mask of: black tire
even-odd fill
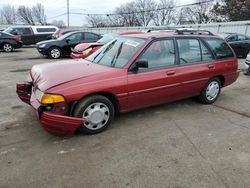
[[[4,51],[8,53],[13,51],[14,50],[13,46],[9,43],[4,43],[2,48],[3,48]]]
[[[56,47],[51,47],[48,51],[48,56],[53,59],[59,59],[62,55],[60,48]]]
[[[79,133],[90,134],[94,134],[99,133],[103,131],[109,126],[111,122],[114,118],[115,112],[114,106],[111,101],[107,98],[101,95],[96,94],[88,97],[80,101],[77,105],[74,111],[73,115],[76,117],[86,117],[84,118],[90,117],[88,121],[87,119],[78,129]],[[97,120],[101,122],[99,123],[93,122],[91,121],[91,117],[96,117],[96,115],[100,117],[100,115],[104,117]],[[99,111],[98,112],[97,106],[100,105]],[[89,113],[91,110],[96,112],[93,112]],[[105,116],[109,116],[108,119],[104,119],[108,117]],[[99,125],[95,125],[95,123],[97,124]],[[96,111],[94,110],[97,109]]]
[[[221,89],[221,82],[219,78],[215,77],[215,78],[210,79],[204,87],[201,92],[198,98],[201,103],[206,104],[210,104],[214,103],[217,99],[220,93]],[[213,96],[209,96],[208,94],[209,90],[209,88],[212,88],[210,87],[214,87],[214,94]],[[212,91],[211,93],[213,93]]]

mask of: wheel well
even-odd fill
[[[115,110],[116,115],[117,114],[119,113],[120,105],[119,107],[119,102],[117,98],[114,94],[107,92],[98,92],[96,93],[92,93],[83,97],[79,100],[73,105],[72,104],[72,108],[76,108],[75,107],[79,102],[80,101],[83,99],[92,95],[97,95],[95,94],[101,95],[107,98],[111,101],[114,106]],[[71,114],[74,110],[75,109],[71,109]],[[74,103],[73,101],[72,103]]]
[[[220,75],[214,77],[220,78],[219,79],[221,83],[222,88],[223,87],[225,82],[225,80],[224,76]]]
[[[58,46],[54,46],[56,45],[49,47],[48,51],[49,50],[53,48],[57,48],[61,51],[63,50]]]

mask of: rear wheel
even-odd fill
[[[53,47],[49,49],[48,54],[50,58],[57,59],[61,57],[61,50],[57,47]]]
[[[3,46],[3,50],[6,52],[12,52],[13,50],[13,46],[11,44],[7,43],[6,42]]]
[[[215,102],[219,95],[221,90],[221,80],[220,82],[219,78],[213,78],[211,79],[210,79],[203,89],[199,96],[199,98],[200,102],[201,102],[205,104],[211,104]]]
[[[78,128],[79,132],[87,134],[93,134],[101,132],[105,130],[109,125],[110,124],[114,117],[115,112],[114,107],[111,101],[105,97],[101,95],[93,95],[86,98],[79,102],[74,111],[74,116],[77,117],[81,117],[85,119],[86,121]]]

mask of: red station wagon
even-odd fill
[[[220,93],[222,87],[224,87],[235,82],[239,74],[237,59],[234,53],[227,43],[219,37],[205,32],[197,31],[187,32],[178,31],[170,33],[169,32],[136,34],[128,36],[120,36],[108,43],[85,59],[61,61],[62,62],[36,65],[32,67],[28,81],[21,84],[17,84],[17,93],[20,99],[26,103],[30,104],[34,110],[42,126],[48,131],[57,135],[72,135],[76,130],[88,134],[98,133],[107,128],[116,114],[191,97],[197,96],[202,103],[209,104],[214,103]]]

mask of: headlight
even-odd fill
[[[47,45],[46,44],[43,44],[39,45],[39,48],[43,48]]]
[[[27,78],[27,82],[31,83],[32,82],[32,78],[30,74],[28,74]]]
[[[84,54],[82,55],[86,55],[89,54],[92,49],[93,48],[89,48],[87,49],[82,52]]]
[[[35,94],[36,98],[40,103],[45,105],[47,104],[51,104],[63,102],[65,101],[64,97],[60,95],[54,94],[48,94],[41,91],[37,89],[36,88]]]

